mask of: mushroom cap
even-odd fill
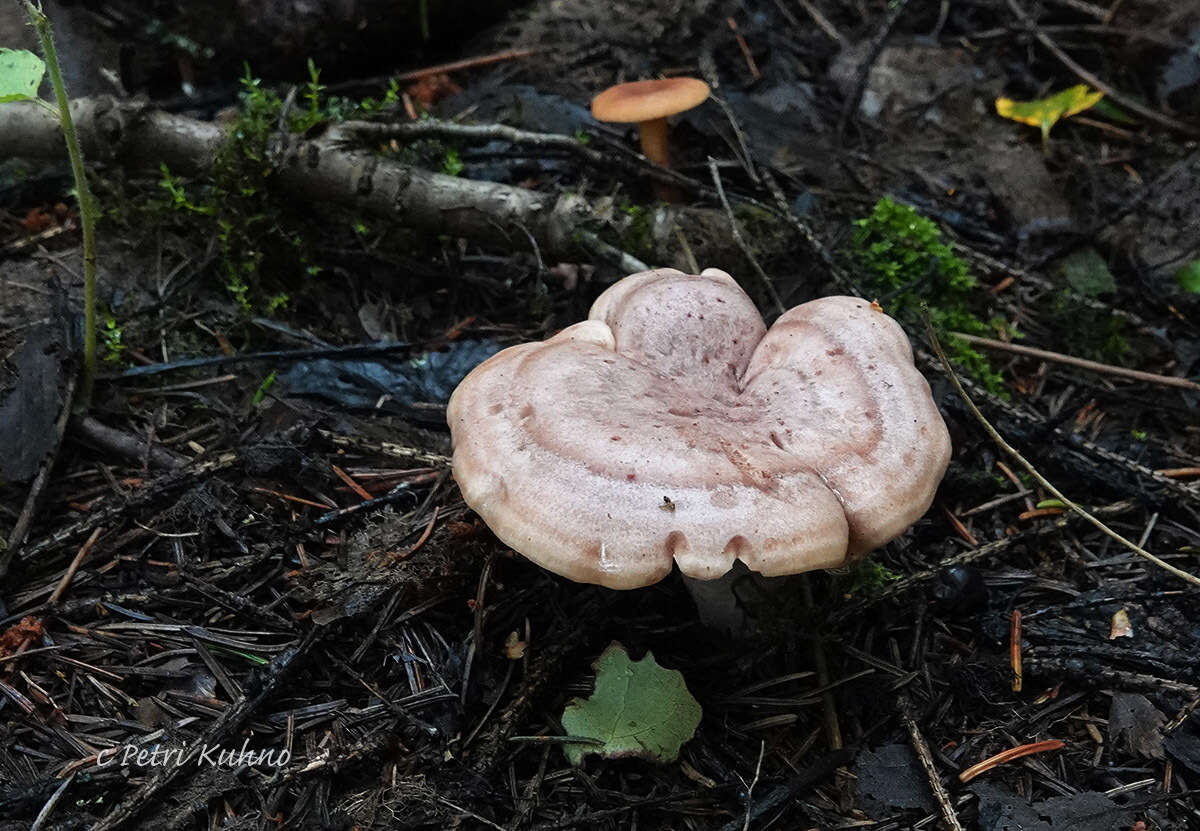
[[[644,122],[666,117],[694,108],[710,96],[710,87],[704,82],[696,78],[677,77],[665,79],[636,81],[614,86],[602,92],[593,99],[591,106],[592,115],[599,121],[623,123]]]
[[[949,462],[950,438],[900,325],[866,301],[851,297],[825,297],[790,309],[768,331],[753,303],[728,274],[711,268],[696,276],[661,268],[625,277],[597,298],[587,320],[568,327],[546,341],[508,347],[474,369],[454,391],[447,409],[454,446],[453,470],[465,500],[504,543],[549,570],[574,580],[619,588],[643,587],[667,576],[675,562],[688,577],[715,580],[739,561],[767,577],[838,566],[897,536],[925,513]]]

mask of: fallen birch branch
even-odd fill
[[[600,258],[625,273],[647,269],[643,260],[602,240],[597,232],[607,223],[619,233],[623,217],[607,219],[601,207],[574,193],[551,194],[503,184],[451,177],[388,159],[358,147],[360,124],[347,129],[335,124],[316,137],[287,134],[285,146],[277,155],[275,184],[283,194],[317,205],[331,204],[431,234],[466,238],[519,250],[535,245],[539,256]],[[223,126],[149,108],[139,103],[103,97],[72,100],[71,111],[88,161],[156,171],[164,162],[175,175],[200,176],[210,173],[227,133]],[[712,210],[666,205],[649,209],[643,220],[650,237],[638,246],[654,254],[652,265],[685,265],[677,240],[679,229],[701,241],[713,253],[702,265],[738,265],[719,261],[720,253],[731,249],[722,214]],[[53,117],[33,102],[0,104],[0,157],[60,158],[63,152],[61,133]]]
[[[570,194],[555,196],[498,184],[463,180],[391,161],[365,151],[336,147],[336,130],[328,130],[314,141],[291,135],[295,141],[281,153],[276,169],[278,185],[283,192],[314,204],[333,203],[429,232],[511,244],[514,248],[529,245],[522,226],[543,249],[558,252],[574,249],[573,238],[593,216],[586,201]],[[88,160],[154,169],[164,162],[175,173],[193,176],[209,173],[226,134],[222,126],[106,98],[73,100],[71,108]],[[35,103],[0,105],[0,157],[60,157],[64,152],[54,119]]]

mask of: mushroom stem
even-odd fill
[[[670,167],[670,156],[668,138],[668,129],[666,117],[639,122],[639,134],[642,151],[647,159],[663,167]]]
[[[683,575],[683,580],[696,605],[699,618],[706,628],[724,633],[735,639],[744,639],[757,631],[756,612],[787,584],[788,577],[765,577],[748,569],[739,559],[725,575],[712,580],[703,580]]]
[[[708,629],[725,633],[735,638],[746,634],[750,628],[750,619],[734,593],[734,583],[738,575],[732,570],[716,580],[702,580],[684,575],[683,580],[696,606],[700,621]]]
[[[649,160],[665,168],[670,168],[670,156],[667,121],[665,117],[639,123],[639,135],[643,155]],[[678,187],[655,180],[652,184],[653,195],[662,202],[678,203],[683,201],[683,195]]]
[[[642,153],[652,162],[665,168],[671,166],[666,117],[695,108],[709,97],[711,90],[705,82],[694,78],[674,77],[654,80],[635,81],[617,85],[602,92],[593,99],[591,108],[593,117],[599,121],[638,124]],[[655,182],[653,188],[656,197],[664,201],[673,202],[682,201],[682,195],[676,187]]]

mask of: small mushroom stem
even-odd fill
[[[647,159],[663,167],[670,167],[670,157],[667,122],[666,117],[645,121],[639,123],[639,134],[642,151]]]
[[[705,627],[715,631],[722,632],[737,640],[749,637],[756,631],[755,615],[789,580],[785,577],[765,577],[749,569],[740,561],[735,561],[734,565],[724,576],[711,580],[703,580],[683,575],[683,580],[696,605],[699,618]]]
[[[670,153],[668,137],[668,127],[666,118],[660,118],[638,123],[642,154],[649,160],[665,168],[670,168]],[[657,181],[653,181],[652,188],[655,197],[663,202],[676,203],[683,201],[683,196],[680,190],[672,185]]]

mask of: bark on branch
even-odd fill
[[[279,156],[276,181],[283,193],[318,204],[331,203],[419,230],[501,244],[512,250],[528,249],[531,237],[543,255],[568,256],[587,253],[604,257],[623,270],[638,270],[644,264],[598,239],[593,230],[600,224],[592,204],[575,194],[552,195],[502,184],[461,179],[423,170],[346,146],[350,135],[336,127],[313,139],[288,135],[289,144]],[[174,173],[195,176],[210,172],[226,134],[221,126],[106,97],[75,100],[70,107],[88,160],[155,170],[164,162]],[[0,104],[0,157],[62,158],[65,152],[55,116],[33,102]],[[655,216],[652,225],[673,228],[676,222]]]

